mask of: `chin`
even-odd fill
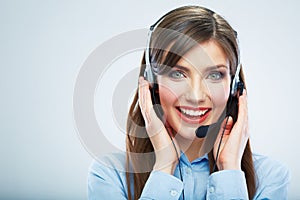
[[[182,138],[181,139],[193,141],[196,137],[196,136],[195,132],[198,127],[183,127],[177,131],[178,137]]]

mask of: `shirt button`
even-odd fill
[[[175,196],[179,193],[175,190],[171,190],[170,192],[171,196]]]
[[[209,190],[210,193],[213,193],[215,191],[214,187],[210,187]]]
[[[191,174],[192,171],[191,168],[186,168],[186,172],[187,174]]]

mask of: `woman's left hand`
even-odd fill
[[[219,170],[241,170],[241,162],[245,147],[249,138],[248,127],[248,117],[247,98],[246,89],[241,96],[239,96],[238,107],[238,117],[236,122],[233,126],[233,119],[229,115],[228,124],[224,127],[226,122],[227,118],[225,118],[221,126],[218,136],[214,145],[214,149],[213,152],[216,160],[216,156],[219,144],[220,139],[224,128],[225,128],[225,130],[221,144],[218,157],[217,164]]]

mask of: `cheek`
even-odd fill
[[[228,83],[224,84],[221,84],[210,86],[210,96],[211,100],[214,105],[214,106],[218,107],[223,106],[221,107],[225,106],[229,97],[230,87]]]
[[[169,106],[174,105],[174,104],[177,100],[179,95],[177,91],[176,94],[173,89],[165,86],[159,85],[159,92],[160,98],[160,102],[163,107],[164,108]]]
[[[179,97],[186,93],[186,83],[178,83],[170,81],[169,79],[162,76],[158,76],[159,90],[160,100],[161,105],[166,108],[167,107],[172,106],[177,102]]]
[[[170,83],[169,81],[161,81],[159,85],[159,89],[160,101],[162,108],[166,118],[168,118],[172,116],[174,116],[175,109],[173,109],[174,107],[180,105],[179,98],[187,92],[186,89],[187,88],[186,84],[180,83],[173,83],[175,82]]]

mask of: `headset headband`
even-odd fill
[[[154,79],[154,74],[152,69],[150,55],[150,46],[152,34],[157,25],[168,15],[174,11],[174,10],[168,12],[158,19],[154,24],[150,26],[150,28],[148,32],[147,41],[145,52],[145,59],[146,67],[144,73],[144,75],[150,83],[154,83],[155,77]],[[237,55],[237,59],[238,63],[236,71],[233,79],[230,93],[231,95],[235,95],[238,89],[238,86],[240,82],[239,75],[241,67],[239,56],[240,55]],[[233,29],[236,40],[238,40],[237,35],[238,35],[236,31],[234,30]]]

